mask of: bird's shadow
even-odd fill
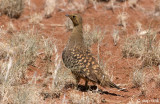
[[[107,92],[109,91],[103,91],[102,89],[98,89],[98,87],[94,85],[90,86],[87,86],[87,87],[83,85],[78,85],[77,89],[80,91],[84,92],[91,91],[95,93],[103,94],[115,96],[119,96],[124,97],[124,96],[118,94]]]

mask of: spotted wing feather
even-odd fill
[[[74,48],[76,49],[71,49],[67,51],[64,51],[62,55],[62,57],[64,61],[65,66],[69,68],[73,73],[81,77],[88,79],[92,81],[100,84],[100,77],[102,76],[98,76],[102,73],[98,64],[95,59],[91,54],[89,50],[85,50]]]

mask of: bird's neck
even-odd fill
[[[78,24],[80,25],[74,26],[72,33],[72,34],[77,33],[82,33],[82,27],[83,29],[82,24]]]
[[[82,45],[83,45],[83,38],[82,25],[79,25],[74,27],[71,35],[69,40],[69,44],[73,46]]]

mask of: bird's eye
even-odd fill
[[[74,19],[76,16],[73,16]]]

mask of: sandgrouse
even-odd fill
[[[74,74],[77,79],[77,85],[81,77],[82,78],[87,82],[85,82],[85,86],[88,86],[88,81],[90,81],[94,83],[97,83],[103,87],[107,86],[110,87],[116,88],[118,89],[122,89],[116,85],[112,82],[110,81],[109,76],[105,75],[103,71],[101,69],[98,63],[97,63],[95,58],[94,58],[89,50],[85,45],[83,38],[82,25],[82,19],[80,15],[76,14],[74,15],[65,15],[68,17],[72,20],[74,27],[71,34],[68,42],[62,53],[62,58],[64,63],[66,67],[70,69],[73,74]]]

